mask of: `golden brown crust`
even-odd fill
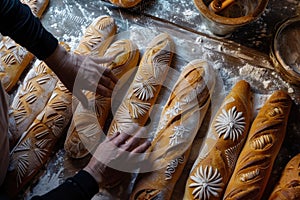
[[[235,169],[226,189],[224,196],[224,199],[228,200],[233,199],[260,199],[263,194],[273,166],[274,161],[280,148],[285,135],[288,118],[292,102],[288,94],[282,91],[275,91],[260,110],[252,125],[246,142],[237,161]]]
[[[269,200],[299,200],[300,198],[300,153],[299,153],[290,160],[286,166],[279,181],[277,185],[274,189],[272,193],[269,198]]]
[[[72,122],[69,128],[67,137],[65,143],[65,149],[67,153],[70,157],[77,158],[81,158],[85,156],[92,150],[96,147],[103,137],[101,130],[103,130],[106,120],[110,110],[111,104],[111,99],[100,95],[96,95],[92,92],[86,92],[85,94],[91,105],[95,106],[92,110],[88,109],[85,109],[80,103],[77,107],[75,113],[74,111]],[[138,61],[139,57],[139,51],[136,45],[129,40],[118,40],[111,45],[106,51],[105,56],[116,56],[113,62],[109,65],[106,66],[111,69],[112,69],[113,73],[120,79],[126,72],[137,66]]]
[[[114,115],[114,118],[109,128],[108,135],[112,135],[117,132],[127,132],[128,128],[131,128],[132,124],[135,123],[143,127],[149,116],[151,108],[154,104],[157,98],[170,66],[173,54],[173,50],[174,46],[173,42],[168,34],[162,33],[153,39],[148,46],[146,51],[143,56],[141,60],[137,71],[133,81],[130,86],[121,104]]]
[[[190,146],[200,126],[208,108],[210,100],[208,88],[204,79],[205,73],[203,68],[204,62],[199,60],[194,60],[187,65],[183,70],[178,80],[174,86],[171,94],[166,104],[163,109],[160,119],[160,123],[149,151],[151,153],[149,158],[154,168],[160,165],[164,167],[148,173],[139,175],[130,198],[131,200],[146,199],[162,199],[166,200],[170,199],[175,185],[181,174],[188,159],[190,151]]]
[[[17,93],[14,97],[10,110],[9,117],[10,126],[9,127],[9,132],[10,148],[12,149],[17,142],[21,136],[27,129],[31,124],[39,113],[43,110],[49,99],[55,87],[57,80],[57,78],[53,72],[48,68],[44,62],[39,62],[37,61],[35,66],[30,69],[23,82],[18,89]]]
[[[75,49],[75,53],[83,55],[87,55],[92,53],[93,55],[98,56],[103,56],[108,47],[111,43],[117,30],[117,28],[115,22],[113,18],[109,16],[104,15],[95,19],[87,28],[76,50]]]
[[[125,8],[128,8],[133,7],[140,3],[142,0],[110,0],[110,2],[117,6]]]
[[[226,97],[216,114],[213,120],[208,133],[209,135],[213,135],[218,138],[215,145],[208,154],[197,158],[197,159],[193,166],[186,184],[184,199],[192,199],[211,200],[220,199],[225,189],[227,183],[232,173],[238,156],[246,137],[251,123],[252,101],[250,86],[246,81],[238,81],[229,94]]]
[[[57,141],[61,136],[64,130],[68,124],[72,114],[72,95],[61,82],[58,82],[47,104],[43,110],[36,118],[30,127],[28,128],[27,133],[19,142],[12,151],[11,154],[10,166],[4,183],[6,190],[11,197],[15,196],[38,172],[45,164],[48,160]]]
[[[27,50],[16,43],[13,40],[8,37],[2,37],[2,41],[0,43],[0,56],[1,60],[0,67],[0,79],[6,91],[11,91],[18,81],[22,73],[26,67],[27,67],[34,57],[34,55],[27,51]]]

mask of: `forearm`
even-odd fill
[[[90,199],[98,192],[99,188],[98,184],[97,183],[93,177],[87,172],[83,170],[80,170],[74,177],[67,179],[64,183],[53,190],[41,196],[36,196],[31,199],[34,200],[51,200],[53,199],[60,200],[70,199],[75,200],[86,200]]]
[[[56,38],[44,28],[39,19],[34,16],[28,6],[24,5],[18,0],[0,0],[0,30],[1,34],[5,35],[10,37],[22,46],[26,48],[41,60],[43,60],[51,55],[54,51],[57,46],[58,42]]]

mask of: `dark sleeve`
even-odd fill
[[[99,191],[99,187],[97,183],[93,177],[87,172],[83,170],[80,170],[74,177],[70,178],[69,178],[62,184],[56,188],[42,196],[36,196],[31,199],[34,200],[64,200],[68,199],[77,200],[89,200]]]
[[[19,44],[24,47],[38,58],[41,60],[43,60],[51,55],[54,51],[58,44],[58,42],[56,38],[44,28],[39,19],[34,16],[28,6],[23,4],[18,0],[0,0],[0,31],[2,35],[9,36]]]

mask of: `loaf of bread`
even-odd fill
[[[181,174],[188,159],[192,142],[194,139],[202,123],[202,121],[207,111],[210,101],[210,93],[205,78],[207,71],[202,67],[207,64],[200,60],[192,60],[183,70],[178,80],[171,91],[171,94],[162,111],[160,122],[151,146],[148,151],[150,152],[149,160],[155,170],[147,173],[139,174],[130,197],[131,200],[150,199],[162,199],[166,200],[170,199],[175,185]]]
[[[223,193],[224,193],[226,185],[234,169],[236,161],[244,143],[251,123],[252,107],[252,98],[250,86],[246,81],[241,80],[235,84],[231,91],[225,98],[222,104],[214,117],[207,134],[217,136],[217,140],[214,146],[208,153],[208,154],[202,157],[198,157],[192,168],[187,181],[185,190],[184,199],[191,199],[212,200],[221,199]]]
[[[262,108],[261,108],[253,122],[246,142],[241,152],[237,161],[236,166],[228,184],[223,198],[227,200],[236,199],[259,200],[263,194],[271,172],[274,162],[285,136],[286,128],[289,114],[292,103],[291,99],[287,93],[282,91],[275,91],[269,98]]]
[[[174,43],[169,35],[165,33],[161,33],[152,40],[149,44],[141,60],[137,71],[133,81],[130,86],[121,104],[114,115],[114,118],[109,128],[108,135],[110,136],[117,132],[131,132],[127,129],[130,129],[133,123],[137,124],[140,126],[144,126],[150,115],[150,111],[156,100],[160,91],[162,85],[167,75],[172,59],[174,47]]]
[[[114,38],[115,34],[117,30],[117,27],[113,18],[109,16],[105,15],[103,15],[93,20],[93,22],[89,25],[85,31],[84,35],[80,41],[78,46],[74,52],[75,53],[83,55],[89,55],[91,54],[95,56],[103,56],[108,47],[111,43]]]
[[[26,68],[33,59],[34,55],[29,52],[23,47],[22,47],[14,41],[8,37],[1,37],[0,46],[0,56],[1,60],[0,67],[0,79],[6,91],[11,91],[18,81],[25,68]],[[45,10],[50,0],[21,0],[21,2],[28,5],[32,11],[37,17],[41,17],[42,14]]]
[[[7,92],[11,91],[18,81],[21,75],[24,70],[34,58],[34,55],[29,52],[23,47],[19,45],[14,41],[8,37],[2,37],[2,41],[0,43],[0,55],[1,59],[0,68],[0,79],[4,87]]]
[[[38,114],[42,111],[49,99],[55,87],[57,80],[57,78],[53,72],[47,67],[45,63],[40,61],[36,61],[34,66],[30,70],[26,76],[22,83],[19,87],[16,94],[10,107],[9,118],[9,136],[10,144],[11,150],[22,135],[32,123]]]
[[[90,102],[92,106],[93,110],[86,109],[79,103],[77,107],[72,107],[74,108],[74,112],[70,127],[69,127],[64,147],[68,155],[74,158],[79,158],[83,157],[88,154],[88,149],[86,149],[85,145],[87,142],[87,138],[91,140],[95,139],[95,132],[97,129],[97,134],[101,134],[101,128],[104,124],[109,111],[110,107],[108,109],[106,105],[110,105],[110,99],[101,96],[89,91],[85,91],[85,95]],[[104,15],[94,19],[92,23],[88,26],[75,52],[75,53],[83,55],[92,55],[96,57],[103,56],[108,47],[111,43],[115,35],[117,28],[114,19],[108,16]],[[82,138],[80,138],[78,133],[82,133]],[[98,113],[99,117],[95,114]]]
[[[42,111],[35,119],[31,126],[28,128],[27,132],[11,152],[9,169],[4,183],[4,187],[12,199],[39,171],[49,159],[55,145],[57,141],[61,136],[64,130],[68,124],[72,115],[72,95],[61,82],[58,82],[46,106]]]
[[[110,0],[111,3],[119,7],[128,8],[133,7],[140,3],[142,1],[140,0]]]
[[[269,198],[269,200],[299,200],[300,198],[300,153],[299,153],[291,159],[286,166],[279,181]]]
[[[99,142],[104,135],[102,130],[103,130],[107,117],[110,111],[111,105],[111,99],[100,95],[96,95],[92,92],[85,92],[86,95],[90,103],[88,103],[94,107],[93,109],[84,108],[80,103],[77,107],[73,115],[72,121],[70,126],[68,132],[64,147],[68,155],[73,158],[81,158],[85,156],[98,145]],[[110,68],[119,80],[125,73],[137,66],[139,58],[139,51],[136,45],[130,40],[125,39],[123,40],[119,40],[115,42],[109,47],[104,56],[115,57],[114,61],[110,65],[106,65],[106,67]]]

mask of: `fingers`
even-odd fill
[[[140,128],[135,134],[134,136],[127,140],[127,142],[121,146],[121,148],[127,151],[131,151],[137,147],[141,142],[145,140],[145,136],[146,130],[145,128]]]
[[[135,153],[143,153],[151,146],[151,142],[147,140],[145,142],[138,146],[133,150],[130,152]]]
[[[99,72],[111,79],[114,83],[117,83],[118,79],[112,72],[111,69],[108,68],[100,65]],[[110,63],[114,60],[117,55],[110,57],[94,58],[93,59],[95,63],[100,64],[106,63]]]
[[[118,82],[118,78],[112,73],[112,71],[108,68],[107,67],[103,73],[104,75],[108,77],[116,84]]]
[[[118,147],[119,147],[127,141],[127,138],[128,140],[131,136],[129,134],[125,133],[121,133],[116,137],[114,138],[116,139],[110,140]]]
[[[111,79],[104,76],[102,76],[99,81],[99,84],[104,86],[109,89],[112,90],[114,89],[115,84]]]
[[[111,97],[112,94],[112,90],[110,90],[105,87],[101,85],[98,85],[96,89],[96,93],[105,97]]]
[[[111,141],[115,139],[116,137],[120,135],[120,132],[118,132],[114,133],[110,138],[108,135],[108,140]]]

